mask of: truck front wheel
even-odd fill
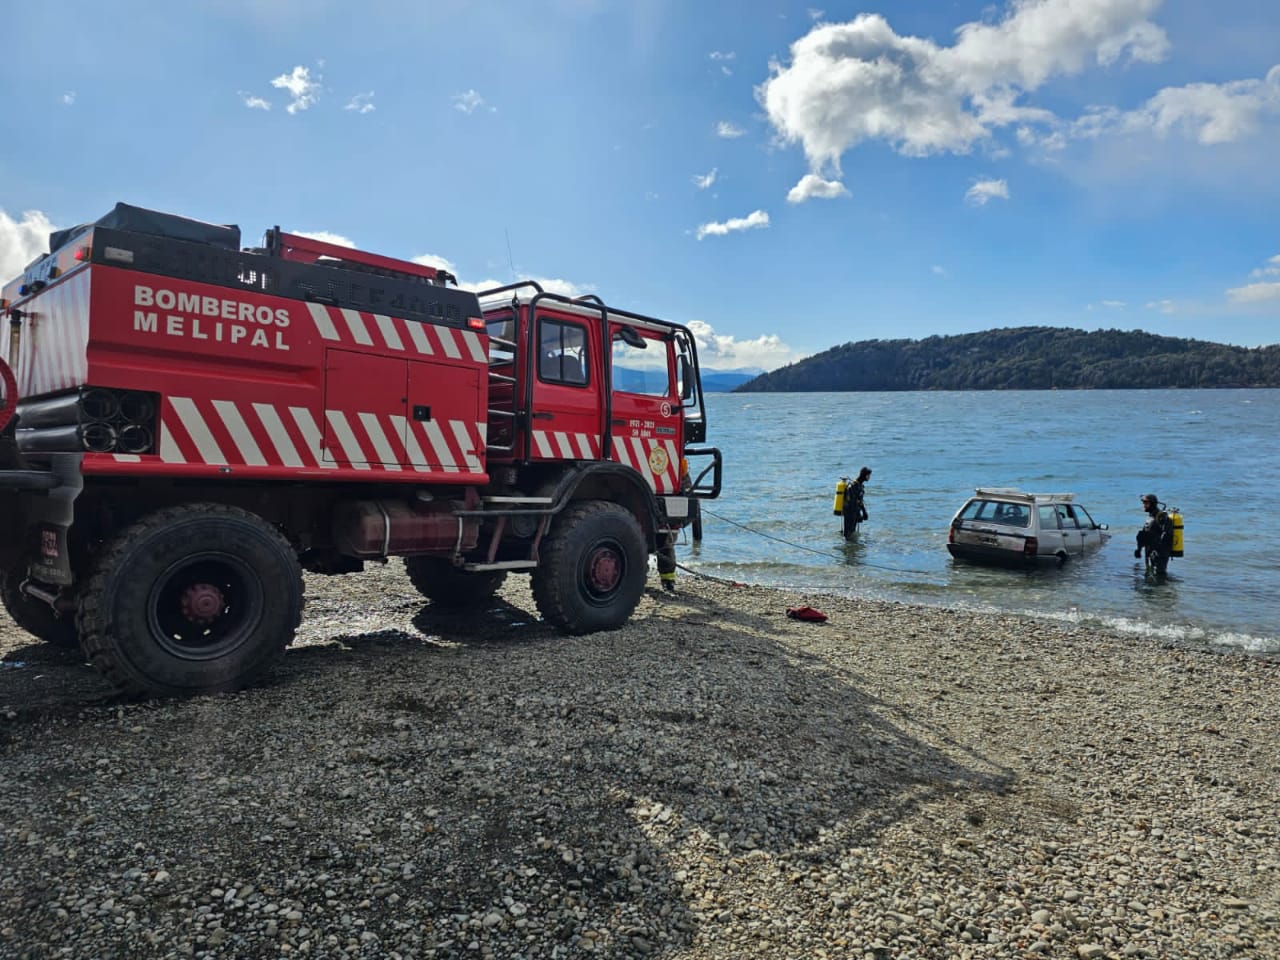
[[[458,569],[445,558],[431,556],[408,556],[404,561],[406,572],[411,582],[420,594],[441,607],[457,610],[473,609],[488,601],[502,585],[506,577],[506,571],[489,571],[470,573]]]
[[[91,661],[122,691],[160,696],[187,695],[236,689],[251,683],[281,657],[300,621],[303,602],[301,571],[293,548],[276,529],[251,512],[220,504],[191,504],[159,511],[120,532],[102,552],[81,600],[79,623],[82,647]]]
[[[625,623],[639,602],[647,574],[647,553],[642,532],[634,516],[617,504],[605,501],[585,501],[567,508],[556,520],[541,550],[541,564],[531,575],[532,592],[539,612],[550,624],[567,633],[578,634],[614,629]]]
[[[19,588],[26,577],[26,565],[20,565],[0,573],[0,600],[11,617],[19,627],[43,641],[62,648],[73,648],[77,646],[79,638],[74,616],[57,616],[52,608],[42,601],[23,594]]]

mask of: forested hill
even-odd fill
[[[759,376],[737,387],[734,392],[1046,389],[1096,389],[1244,387],[1280,387],[1280,344],[1249,348],[1121,330],[1086,331],[1051,327],[1021,327],[917,340],[873,340],[848,343]]]

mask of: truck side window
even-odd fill
[[[671,397],[671,375],[668,365],[668,351],[662,341],[651,341],[647,349],[638,349],[619,339],[614,339],[612,346],[612,390],[658,397]]]
[[[542,317],[539,322],[539,353],[538,364],[539,378],[545,382],[573,385],[584,385],[588,383],[589,372],[586,329],[580,325]]]

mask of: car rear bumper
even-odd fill
[[[952,557],[959,560],[987,565],[1017,568],[1024,568],[1058,564],[1061,560],[1055,555],[1037,555],[1029,557],[1023,552],[990,546],[954,543],[948,543],[947,548]]]

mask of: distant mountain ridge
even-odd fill
[[[761,369],[757,368],[752,370],[712,370],[702,369],[700,378],[704,392],[730,392],[742,384],[750,381],[762,373]]]
[[[932,390],[1198,388],[1227,387],[1280,387],[1280,344],[1250,348],[1130,331],[1111,330],[1089,331],[1066,328],[1028,326],[914,340],[870,340],[847,343],[754,378],[736,387],[734,392],[793,392]]]

